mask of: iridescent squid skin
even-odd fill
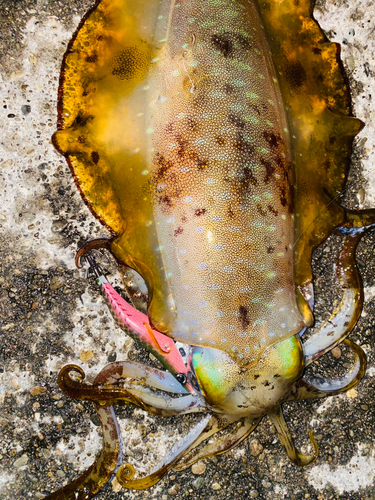
[[[65,54],[60,81],[58,130],[53,137],[55,147],[66,157],[82,195],[94,215],[111,231],[112,237],[90,241],[77,253],[77,263],[86,258],[119,325],[160,360],[167,372],[125,361],[106,366],[90,386],[69,376],[72,371],[84,376],[82,369],[70,364],[59,373],[59,386],[70,397],[93,400],[103,426],[104,444],[102,453],[87,472],[71,484],[51,495],[50,499],[93,498],[115,474],[124,488],[145,489],[160,480],[171,468],[182,470],[203,457],[225,452],[247,437],[265,414],[271,418],[289,458],[297,465],[308,465],[318,457],[318,448],[310,432],[313,455],[302,455],[295,448],[280,408],[285,401],[324,397],[352,389],[365,374],[366,358],[361,348],[346,338],[360,317],[363,299],[362,288],[355,261],[355,249],[360,238],[375,225],[375,210],[348,211],[338,203],[346,182],[353,139],[364,124],[351,116],[350,97],[339,55],[339,46],[329,42],[312,17],[313,2],[306,0],[239,1],[235,0],[102,0],[84,17]],[[134,467],[121,463],[122,441],[112,405],[126,400],[160,416],[203,411],[207,416],[174,448],[148,476],[133,480]],[[312,253],[334,230],[342,235],[343,247],[337,258],[337,275],[342,291],[341,301],[321,327],[303,343],[302,333],[313,324]],[[345,377],[323,381],[303,377],[305,367],[343,341],[354,354],[353,366]],[[109,250],[118,262],[132,306],[118,295],[104,277],[88,251],[101,247]],[[144,278],[148,296],[142,300],[142,285],[127,287],[128,276]],[[213,434],[226,427],[226,434],[212,439]]]

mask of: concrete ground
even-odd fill
[[[0,206],[0,238],[1,258],[0,293],[0,500],[40,499],[74,478],[91,463],[100,446],[97,418],[91,404],[68,400],[57,387],[57,373],[63,365],[73,362],[83,366],[89,380],[108,362],[128,357],[151,362],[114,324],[94,285],[74,265],[74,256],[78,246],[92,237],[105,234],[105,230],[91,215],[78,194],[65,161],[53,148],[50,138],[56,127],[56,101],[60,64],[68,42],[80,19],[93,2],[89,0],[0,0],[0,93],[2,101],[0,120],[0,183],[2,195]],[[151,490],[136,492],[121,490],[116,480],[98,497],[106,500],[142,498],[211,499],[233,498],[290,499],[375,499],[374,388],[375,259],[375,234],[365,237],[357,254],[364,285],[365,301],[363,314],[351,337],[364,348],[368,356],[368,371],[361,384],[349,393],[322,401],[286,405],[285,415],[298,445],[307,452],[307,429],[312,428],[320,448],[320,455],[316,463],[303,470],[288,462],[270,421],[265,418],[249,439],[228,454],[205,460],[192,470],[170,474]],[[315,15],[331,40],[342,43],[342,56],[351,86],[355,115],[367,123],[356,142],[346,202],[349,207],[375,207],[375,5],[372,0],[318,0]],[[193,417],[161,419],[146,415],[143,411],[128,407],[119,412],[124,435],[126,456],[141,471],[147,471],[192,425]],[[318,322],[328,314],[337,295],[333,267],[339,241],[335,236],[315,253],[314,264]],[[311,370],[327,376],[348,368],[350,360],[342,349],[315,364]],[[113,282],[118,279],[113,267]]]

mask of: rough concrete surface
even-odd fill
[[[1,98],[0,181],[2,196],[0,206],[1,273],[0,278],[0,463],[0,500],[41,498],[74,478],[91,463],[100,446],[100,433],[92,405],[69,400],[59,391],[56,374],[63,365],[73,362],[83,367],[89,381],[107,362],[127,357],[152,362],[114,324],[94,285],[74,265],[74,256],[78,246],[89,239],[107,233],[86,208],[75,187],[67,165],[51,144],[51,136],[56,127],[56,100],[60,65],[67,44],[80,19],[93,2],[88,0],[0,0],[0,92]],[[170,475],[149,491],[133,492],[121,490],[116,480],[98,497],[102,499],[167,498],[186,499],[256,498],[273,499],[375,499],[375,462],[373,389],[374,385],[375,262],[373,233],[365,238],[357,254],[365,290],[364,313],[351,337],[364,348],[368,356],[368,371],[360,385],[349,393],[323,401],[287,404],[284,413],[299,447],[308,452],[307,428],[312,428],[320,448],[320,456],[315,464],[304,469],[296,467],[289,462],[268,419],[264,419],[249,439],[228,454],[206,460],[191,470]],[[367,124],[356,141],[351,174],[345,199],[349,207],[375,207],[375,35],[375,5],[372,0],[319,0],[314,13],[331,40],[342,43],[342,56],[351,86],[355,114]],[[156,418],[130,407],[121,410],[121,424],[124,432],[126,460],[133,461],[138,471],[147,471],[192,425],[194,417]],[[339,293],[335,285],[333,266],[339,240],[331,238],[314,256],[315,283],[317,294],[317,322],[326,317]],[[343,350],[340,359],[329,354],[310,369],[324,375],[345,371],[350,361]],[[117,278],[113,267],[112,281]]]

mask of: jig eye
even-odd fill
[[[183,373],[178,373],[176,376],[176,378],[180,384],[185,385],[187,381],[187,378],[185,374]]]

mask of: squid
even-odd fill
[[[349,90],[340,58],[340,45],[329,42],[312,16],[312,0],[137,0],[101,0],[87,13],[70,42],[62,64],[58,101],[58,129],[53,137],[54,146],[66,158],[81,194],[93,215],[109,230],[111,236],[89,241],[77,252],[76,265],[88,264],[117,325],[158,359],[164,370],[129,361],[114,362],[101,369],[92,384],[84,382],[85,374],[80,366],[68,365],[60,371],[58,383],[62,391],[72,399],[93,401],[103,432],[103,450],[89,469],[70,484],[50,495],[49,500],[94,498],[115,475],[123,488],[144,489],[156,484],[171,468],[180,472],[203,458],[227,452],[248,437],[265,415],[269,417],[291,462],[304,467],[318,459],[318,447],[310,431],[311,455],[297,451],[281,410],[284,402],[329,397],[352,389],[366,373],[366,357],[361,347],[347,338],[362,312],[363,290],[355,259],[356,246],[365,233],[375,228],[375,210],[348,210],[339,203],[347,181],[353,140],[364,124],[352,115]],[[168,416],[202,412],[201,420],[146,476],[137,477],[133,465],[122,462],[123,442],[114,407],[127,402],[155,415]],[[312,252],[334,233],[342,236],[342,247],[336,262],[336,274],[343,295],[326,320],[304,341],[304,333],[313,326],[314,293],[311,262]],[[305,368],[342,342],[352,354],[352,366],[343,377],[321,380],[305,374]],[[113,288],[93,256],[96,249],[105,249],[113,256],[124,279],[126,300]]]

